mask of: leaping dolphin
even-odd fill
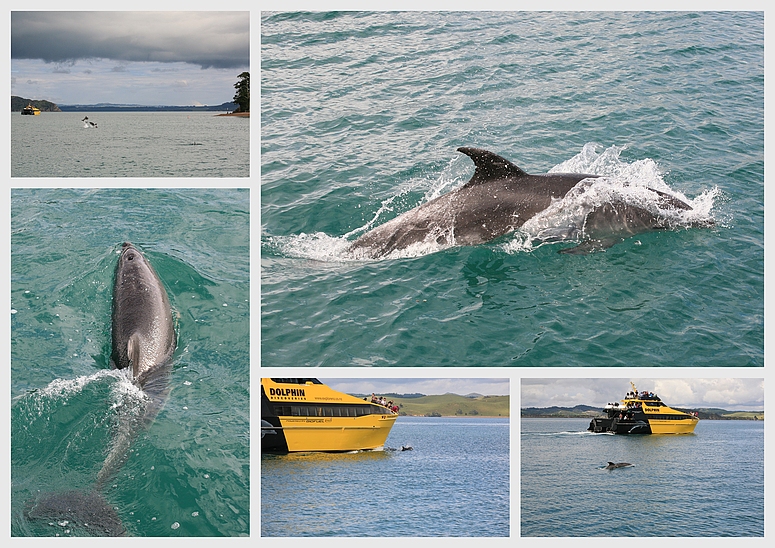
[[[355,257],[379,258],[418,243],[434,243],[438,245],[475,245],[485,243],[517,229],[530,219],[550,206],[553,200],[561,199],[582,180],[598,178],[598,175],[575,173],[552,173],[536,175],[529,174],[502,157],[483,149],[460,147],[458,151],[470,157],[476,168],[471,180],[462,187],[419,206],[367,232],[351,243],[348,249]],[[580,254],[605,249],[628,236],[646,231],[668,227],[664,219],[638,206],[622,203],[606,203],[586,214],[581,232],[589,239],[577,247],[560,251],[564,253]],[[649,188],[657,195],[657,203],[663,208],[689,210],[690,206],[677,198]]]

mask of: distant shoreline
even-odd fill
[[[215,116],[224,116],[245,117],[250,117],[250,112],[234,112],[230,113],[226,113],[218,114]]]

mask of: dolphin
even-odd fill
[[[24,512],[28,519],[67,521],[81,533],[91,535],[124,536],[126,532],[117,513],[100,493],[108,481],[116,474],[127,458],[131,444],[138,432],[152,421],[164,403],[169,392],[168,379],[172,366],[172,358],[177,342],[168,295],[156,272],[140,251],[127,241],[122,248],[115,271],[112,312],[112,341],[111,366],[116,369],[126,369],[133,383],[148,397],[140,411],[120,406],[116,410],[118,418],[110,449],[91,491],[73,491],[51,494],[26,504]]]
[[[142,390],[149,399],[142,417],[119,417],[119,427],[110,452],[98,476],[97,486],[104,484],[124,462],[130,444],[139,429],[150,424],[165,402],[169,392],[168,381],[177,340],[173,320],[173,315],[167,293],[156,272],[140,251],[128,242],[124,242],[115,270],[112,312],[112,343],[111,366],[117,369],[127,369],[135,385]]]
[[[608,465],[604,468],[607,470],[611,470],[625,467],[629,467],[634,466],[633,464],[624,462],[619,463],[615,463],[610,461],[608,461]]]
[[[532,175],[498,155],[483,149],[460,147],[458,151],[470,157],[476,168],[473,177],[462,187],[419,206],[365,233],[350,244],[347,250],[356,257],[379,258],[418,243],[434,243],[440,245],[475,245],[485,243],[517,229],[530,219],[550,206],[553,200],[561,199],[582,180],[598,178],[598,175],[578,173],[553,173]],[[573,250],[563,249],[563,253],[582,254],[605,249],[628,236],[642,232],[667,227],[665,220],[639,207],[622,203],[602,205],[587,214],[581,231],[590,239]],[[668,208],[690,210],[691,206],[670,195],[651,189],[658,194],[659,204]]]

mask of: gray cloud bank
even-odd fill
[[[40,59],[48,63],[74,63],[78,60],[98,58],[132,62],[184,62],[207,68],[248,68],[250,59],[250,12],[33,12],[13,11],[11,15],[11,59]]]

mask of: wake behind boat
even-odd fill
[[[316,379],[308,378],[261,378],[261,451],[267,453],[312,452],[341,452],[379,449],[383,446],[399,413],[381,404],[368,402],[353,396],[333,390]]]
[[[630,383],[633,391],[627,393],[625,398],[620,402],[608,403],[604,409],[606,416],[592,419],[587,430],[597,433],[633,434],[692,434],[699,420],[697,415],[673,409],[664,403],[656,394],[648,392],[638,392],[634,384]]]

